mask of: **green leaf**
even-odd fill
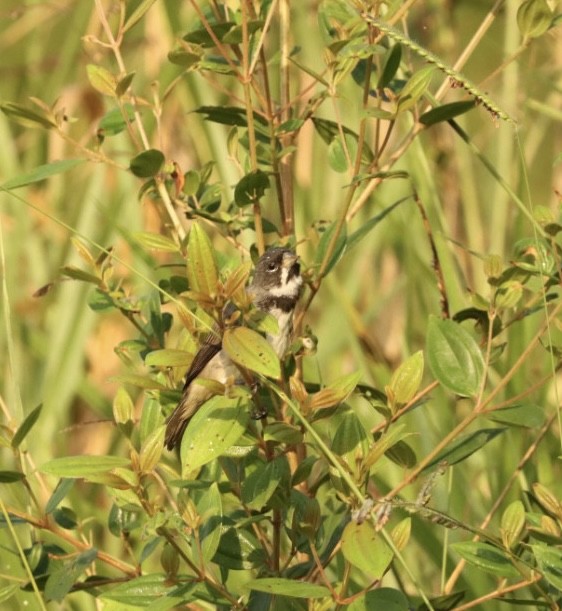
[[[179,252],[180,250],[179,246],[171,239],[163,235],[150,232],[135,232],[131,234],[134,239],[145,248],[150,249],[158,250],[166,252]]]
[[[49,600],[53,600],[62,601],[72,588],[78,578],[89,566],[97,557],[97,549],[90,549],[81,553],[70,562],[66,562],[61,568],[57,569],[50,574],[45,584],[45,597]]]
[[[498,576],[507,577],[518,577],[519,573],[512,563],[509,557],[501,550],[487,543],[468,541],[464,542],[453,543],[450,547],[469,563],[484,571]]]
[[[91,64],[87,64],[86,69],[88,78],[92,87],[102,94],[115,97],[117,84],[116,78],[107,70],[103,67]]]
[[[20,591],[20,584],[16,583],[17,584],[8,585],[0,588],[0,603],[6,602],[13,596]]]
[[[517,23],[520,31],[525,39],[538,37],[545,33],[551,26],[554,15],[546,0],[527,0],[519,6],[517,13]]]
[[[340,377],[326,387],[320,390],[311,397],[309,405],[311,409],[318,409],[330,407],[343,402],[353,391],[357,385],[361,377],[361,372],[357,372]]]
[[[432,315],[429,321],[426,341],[428,361],[431,370],[436,379],[446,388],[461,396],[474,396],[479,392],[484,374],[484,361],[480,350],[474,339],[458,324],[450,320],[442,320]]]
[[[132,82],[136,73],[132,72],[127,74],[123,77],[117,82],[116,91],[117,96],[120,97],[126,93]]]
[[[383,587],[368,592],[364,595],[353,601],[347,608],[348,611],[371,611],[379,609],[386,611],[408,611],[410,607],[409,601],[401,591],[390,588]]]
[[[217,290],[218,274],[213,250],[211,242],[208,236],[198,223],[193,223],[189,234],[189,238],[187,250],[187,274],[190,290],[210,295],[215,294]]]
[[[233,361],[237,364],[249,370],[277,380],[281,378],[281,369],[279,359],[272,347],[266,339],[256,332],[246,327],[238,327],[225,330],[223,341],[223,348]]]
[[[554,547],[547,547],[543,545],[531,545],[531,548],[536,559],[538,566],[544,577],[549,583],[560,591],[562,591],[562,550]]]
[[[85,282],[99,286],[102,282],[100,278],[92,274],[74,266],[69,265],[61,267],[60,272],[63,275],[69,278],[80,281]]]
[[[327,157],[329,165],[335,172],[342,173],[347,171],[348,167],[348,158],[343,144],[340,139],[334,139],[328,146]]]
[[[407,110],[413,107],[429,86],[434,73],[435,68],[432,66],[427,66],[413,74],[404,86],[398,97],[398,111],[402,111]]]
[[[441,105],[428,111],[419,117],[419,122],[427,126],[430,126],[437,123],[449,120],[457,116],[464,114],[476,106],[475,100],[469,100],[465,101],[459,101]]]
[[[182,48],[170,51],[167,56],[169,61],[174,64],[181,66],[185,69],[190,68],[194,66],[198,63],[202,56],[197,53],[190,52]]]
[[[181,446],[181,459],[184,474],[188,474],[218,457],[237,442],[244,432],[249,418],[250,407],[239,399],[232,399],[222,396],[214,396],[201,407],[192,418],[184,435]]]
[[[274,460],[266,463],[261,463],[247,476],[242,485],[241,490],[241,497],[243,501],[250,509],[261,510],[267,503],[278,488],[279,487],[283,488],[281,482],[289,483],[290,479],[290,470],[287,461],[285,457],[279,457]]]
[[[186,367],[190,365],[193,360],[194,355],[183,350],[173,349],[163,349],[159,350],[155,350],[147,354],[145,361],[146,365],[152,367]]]
[[[278,443],[283,443],[293,445],[302,442],[303,434],[299,427],[282,422],[271,422],[264,428],[263,435],[264,441],[274,441]]]
[[[124,25],[123,24],[122,32],[125,33],[140,21],[145,14],[152,6],[157,0],[142,0],[135,8],[131,14],[127,18]]]
[[[140,178],[149,178],[155,176],[160,171],[165,160],[165,158],[162,152],[156,149],[150,149],[140,153],[132,159],[131,159],[129,168],[134,175]]]
[[[406,404],[414,397],[421,383],[424,369],[424,359],[422,351],[418,351],[401,364],[393,374],[389,383],[389,388],[395,403],[400,404]]]
[[[453,465],[464,460],[487,444],[497,436],[507,430],[506,428],[495,428],[493,429],[483,429],[460,437],[447,447],[429,464],[425,467],[424,471],[428,470],[436,466],[445,461],[447,465]]]
[[[42,181],[50,177],[67,171],[86,161],[79,157],[75,159],[70,159],[57,161],[39,166],[30,172],[18,176],[0,185],[0,190],[12,190]]]
[[[10,118],[27,127],[36,127],[40,126],[49,129],[57,126],[55,119],[47,114],[47,112],[33,110],[22,105],[10,102],[0,104],[0,109]]]
[[[350,235],[347,241],[346,253],[360,242],[364,238],[391,212],[398,206],[407,201],[412,201],[411,196],[407,196],[400,199],[388,207],[371,219],[365,223],[363,223],[361,227]]]
[[[21,481],[25,479],[25,474],[17,471],[0,470],[0,483],[15,483]]]
[[[127,122],[129,123],[133,122],[135,118],[134,113],[134,109],[132,105],[127,103],[122,106],[124,112],[122,112],[121,108],[116,108],[110,111],[103,116],[98,125],[98,128],[104,136],[110,136],[118,134],[125,130],[127,126]]]
[[[150,607],[169,595],[177,586],[175,585],[170,585],[167,576],[162,574],[149,574],[129,580],[112,588],[108,591],[104,591],[99,597],[102,601],[113,601],[125,605],[131,605],[139,607]]]
[[[222,499],[217,482],[213,482],[207,490],[205,491],[197,505],[197,509],[200,517],[203,522],[199,532],[201,544],[202,559],[206,562],[210,562],[219,548],[221,533],[222,518],[223,516]]]
[[[266,190],[270,187],[268,174],[258,169],[244,176],[237,184],[234,191],[234,198],[237,205],[242,207],[248,205],[258,202],[263,196]]]
[[[184,40],[187,42],[192,43],[206,47],[214,47],[215,43],[212,36],[209,33],[206,27],[200,27],[193,30],[184,36]],[[221,40],[233,27],[237,25],[235,22],[229,21],[218,23],[210,24],[210,29],[218,40]]]
[[[392,47],[388,53],[384,66],[377,84],[377,89],[382,89],[390,83],[394,77],[400,65],[402,53],[402,46],[398,43]]]
[[[273,595],[282,595],[297,598],[308,598],[312,599],[330,597],[330,591],[325,587],[320,585],[282,578],[264,578],[252,580],[244,584],[245,589],[263,592]]]
[[[66,496],[70,490],[74,485],[74,480],[72,479],[62,478],[58,483],[53,493],[50,498],[45,507],[45,513],[48,514],[52,513]]]
[[[522,502],[518,500],[516,500],[509,505],[504,512],[501,519],[501,526],[500,530],[502,537],[502,541],[507,548],[513,547],[517,542],[525,524],[525,508]]]
[[[42,408],[42,404],[40,404],[28,414],[13,436],[11,444],[12,448],[18,448],[21,443],[25,438],[37,421],[41,413]]]
[[[213,559],[214,563],[223,568],[238,570],[264,567],[267,562],[264,551],[257,539],[245,529],[241,528],[229,528],[222,534],[220,542],[219,548]]]
[[[52,512],[53,518],[57,525],[61,526],[64,529],[71,530],[76,528],[77,522],[77,517],[75,512],[71,509],[67,507],[62,507],[56,509]]]
[[[366,467],[370,468],[377,463],[380,458],[392,447],[404,438],[410,435],[407,431],[404,424],[400,423],[395,425],[379,437],[370,449],[364,461]]]
[[[222,42],[228,44],[242,44],[243,40],[243,25],[235,25],[222,37]],[[251,35],[263,28],[264,22],[260,20],[247,21],[247,26],[248,35]]]
[[[126,384],[145,389],[156,390],[169,390],[169,388],[150,377],[137,374],[124,374],[112,377],[111,380],[122,384]]]
[[[494,411],[485,416],[494,422],[533,429],[538,429],[544,424],[546,417],[543,406],[531,403],[519,403]]]
[[[344,224],[337,239],[332,253],[324,271],[324,275],[327,275],[330,271],[342,257],[346,248],[347,240],[347,229],[345,224]],[[315,262],[317,266],[321,265],[327,253],[327,250],[337,226],[334,222],[322,235],[319,242],[318,248],[316,249]]]
[[[351,520],[346,526],[343,532],[341,548],[344,556],[348,562],[361,570],[368,575],[370,579],[381,579],[388,568],[393,558],[393,552],[383,539],[381,534],[377,532],[373,524],[369,521],[365,521],[359,524]]]
[[[165,426],[162,425],[151,431],[149,435],[144,439],[139,456],[139,468],[141,472],[148,473],[153,470],[160,460],[164,447]]]
[[[109,472],[118,467],[124,467],[129,466],[130,460],[124,457],[112,456],[79,455],[59,458],[49,461],[40,467],[39,470],[44,473],[66,478],[79,478],[97,474]]]

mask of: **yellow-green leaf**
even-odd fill
[[[115,77],[106,69],[100,66],[89,64],[86,68],[88,78],[92,87],[104,95],[115,96],[117,82]]]
[[[323,389],[311,396],[309,405],[313,409],[319,409],[333,406],[343,402],[354,390],[361,377],[361,372],[357,372],[343,376]]]
[[[347,525],[344,530],[342,537],[342,551],[344,556],[350,563],[364,572],[372,579],[377,579],[381,578],[387,569],[391,562],[393,557],[393,552],[384,540],[381,534],[377,532],[371,522],[365,521],[359,524],[351,520]]]
[[[414,397],[420,385],[422,379],[424,368],[424,359],[422,351],[418,351],[401,364],[394,373],[390,381],[389,386],[392,391],[392,395],[396,404],[406,404]]]
[[[250,406],[243,401],[222,396],[214,396],[201,407],[192,418],[184,435],[181,446],[181,457],[183,468],[183,473],[186,477],[193,471],[206,464],[217,457],[223,455],[229,448],[233,446],[244,433],[249,417]]]
[[[212,246],[209,238],[203,229],[197,223],[193,223],[192,227],[190,231],[187,252],[187,274],[190,287],[192,291],[200,292],[209,295],[216,293],[218,278],[218,274]]]
[[[502,541],[507,548],[511,548],[517,541],[522,531],[525,524],[525,509],[523,503],[517,499],[509,505],[504,512],[501,519],[501,529]]]
[[[150,232],[136,232],[132,234],[134,239],[146,248],[168,252],[179,252],[179,246],[171,239],[162,235]]]
[[[145,440],[141,448],[139,459],[139,464],[141,472],[150,472],[159,462],[164,446],[164,442],[165,426],[162,425],[151,432]]]
[[[193,359],[193,354],[190,353],[183,350],[173,349],[163,349],[150,352],[146,357],[145,361],[146,365],[156,367],[186,367],[190,365]]]
[[[251,329],[244,327],[239,327],[226,330],[223,339],[223,348],[234,362],[243,367],[251,371],[276,379],[281,378],[281,371],[279,359],[266,339]]]

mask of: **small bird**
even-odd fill
[[[303,280],[300,274],[300,265],[294,252],[285,248],[270,248],[262,255],[256,265],[253,280],[247,290],[254,305],[259,309],[275,317],[278,324],[278,333],[266,335],[268,341],[280,359],[288,348],[292,333],[293,314],[302,289]],[[191,384],[198,377],[215,380],[224,384],[230,379],[242,380],[239,370],[222,348],[222,342],[216,333],[209,333],[196,355],[186,375],[182,396],[176,408],[168,419],[165,437],[165,445],[170,450],[179,445],[189,421],[202,404],[212,396],[212,391],[200,384]]]

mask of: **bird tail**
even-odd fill
[[[176,408],[167,421],[167,424],[165,436],[165,445],[169,451],[180,445],[184,433],[190,419],[185,417],[181,409]]]

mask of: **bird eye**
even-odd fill
[[[268,264],[267,269],[270,272],[274,272],[278,269],[278,265],[277,264],[272,262]]]

